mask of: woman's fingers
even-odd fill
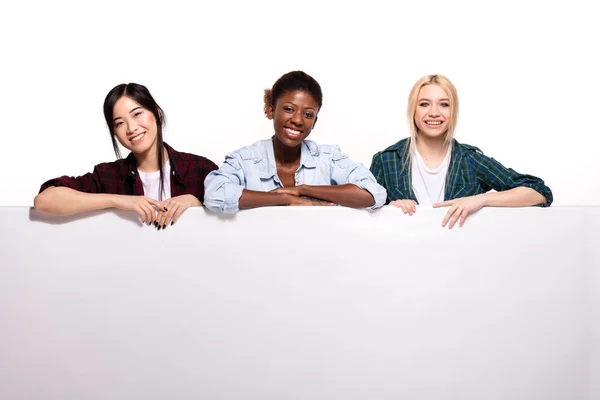
[[[181,208],[181,204],[174,202],[172,202],[172,203],[168,205],[168,212],[165,212],[163,217],[162,224],[162,229],[165,229],[172,223],[173,217],[177,211]]]
[[[465,208],[456,208],[453,213],[453,215],[448,226],[449,229],[453,229],[452,228],[456,223],[459,218],[460,218],[464,221],[464,217],[465,219],[467,214],[468,216],[468,210]],[[460,223],[459,226],[462,226],[462,223]]]
[[[442,227],[445,227],[453,215],[456,210],[456,209],[454,206],[450,208],[446,214],[442,222]]]
[[[453,214],[453,215],[449,222],[448,227],[449,229],[453,229],[452,228],[456,222],[460,214],[460,212],[456,212],[456,210]]]
[[[138,205],[133,208],[133,209],[140,217],[143,223],[150,225],[149,217],[146,212],[146,210],[140,205]]]
[[[411,215],[416,212],[416,202],[413,200],[395,200],[390,203],[390,205],[392,205],[396,207],[401,209],[405,214],[407,214]]]
[[[467,210],[465,208],[461,214],[460,220],[459,223],[459,227],[461,227],[463,226],[465,221],[469,214]]]
[[[311,205],[316,206],[332,206],[335,204],[330,202],[324,201],[319,201],[315,200],[314,202],[313,200]]]
[[[163,211],[158,211],[156,220],[154,224],[155,228],[159,231],[162,227],[162,223],[161,221],[163,220],[165,212]]]
[[[155,219],[155,212],[153,208],[149,204],[144,201],[140,201],[139,206],[144,212],[145,214],[146,221],[148,224],[152,224]]]
[[[145,196],[142,197],[150,206],[155,207],[156,210],[163,210],[164,208],[163,204],[162,204],[156,200],[153,199]]]
[[[167,218],[167,216],[172,206],[170,201],[166,201],[161,203],[162,208],[159,212],[160,216],[157,220],[157,227],[159,230],[165,228],[165,222]]]
[[[159,204],[160,210],[156,219],[155,227],[159,230],[164,229],[173,224],[185,210],[190,207],[186,202],[183,202],[175,198],[164,201]]]
[[[187,208],[188,207],[177,207],[175,211],[172,219],[171,224],[172,226],[178,220],[181,215]]]

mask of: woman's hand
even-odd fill
[[[288,206],[333,206],[333,203],[323,200],[305,197],[302,196],[302,185],[299,186],[278,188],[271,191],[271,193],[275,193],[282,194],[286,195],[287,203]]]
[[[159,203],[159,210],[155,225],[158,230],[162,229],[166,229],[167,226],[175,223],[179,218],[182,213],[190,207],[199,206],[203,205],[195,196],[190,194],[186,194],[165,200]]]
[[[278,188],[270,191],[273,193],[288,194],[292,196],[298,197],[302,196],[301,189],[302,189],[302,185],[299,186],[287,187]]]
[[[302,197],[290,196],[290,202],[287,204],[290,206],[331,206],[335,205],[333,203],[317,199]]]
[[[408,199],[406,200],[395,200],[389,203],[389,204],[401,209],[406,214],[413,215],[416,211],[416,202],[413,200]]]
[[[453,227],[457,220],[459,220],[459,227],[462,227],[468,215],[475,213],[485,206],[485,198],[483,194],[478,195],[455,199],[433,204],[433,208],[446,207],[451,206],[442,222],[444,228],[449,221],[448,229]]]
[[[114,195],[114,207],[123,210],[134,211],[138,213],[142,219],[142,222],[149,225],[157,220],[157,210],[162,209],[161,203],[153,199],[143,196],[119,195]]]

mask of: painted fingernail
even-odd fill
[[[166,224],[163,224],[162,227],[162,229],[165,229],[166,228]]]
[[[173,220],[171,223],[171,227],[174,223],[174,222]]]
[[[163,207],[164,211],[168,211],[169,210],[165,207]]]

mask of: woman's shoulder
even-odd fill
[[[404,151],[407,147],[409,144],[409,139],[411,138],[405,138],[393,144],[378,152],[374,155],[374,158],[380,157],[389,153],[395,153],[399,151]]]
[[[388,160],[391,158],[398,157],[398,153],[401,153],[401,158],[405,156],[402,156],[402,154],[405,154],[407,149],[409,145],[409,138],[405,138],[386,148],[376,153],[373,157],[373,162],[375,163],[382,162],[383,159]]]
[[[316,142],[312,140],[303,140],[303,146],[305,146],[313,156],[323,154],[328,154],[333,155],[333,154],[341,152],[339,145],[335,144],[323,144]]]
[[[405,149],[409,144],[409,138],[405,138],[389,146],[380,152],[381,153],[388,152],[392,152]]]
[[[131,175],[132,168],[129,164],[129,157],[110,162],[103,162],[95,165],[92,172],[88,172],[79,176],[71,176],[65,175],[51,179],[43,183],[39,191],[40,193],[49,187],[56,186],[68,187],[80,191],[92,193],[97,193],[100,187],[108,183],[123,182]],[[135,175],[135,163],[132,170]]]
[[[135,162],[132,153],[125,158],[118,159],[114,161],[107,162],[103,162],[95,165],[94,171],[102,173],[108,173],[127,174],[131,169],[135,170]]]
[[[165,142],[165,147],[166,147],[170,157],[174,163],[178,164],[180,163],[189,164],[193,163],[198,164],[214,165],[213,161],[203,156],[198,155],[193,153],[178,151],[174,149]]]
[[[460,148],[465,151],[472,151],[480,153],[482,153],[482,151],[477,147],[473,145],[463,143],[459,143],[455,138],[454,141],[454,146]]]
[[[228,153],[227,157],[235,158],[239,158],[243,160],[258,160],[263,158],[267,151],[268,146],[272,146],[272,139],[270,138],[268,139],[260,140],[252,144],[244,146]]]
[[[345,164],[352,161],[349,155],[343,152],[340,145],[336,144],[323,144],[310,140],[304,140],[303,145],[308,151],[311,157],[315,159],[319,159],[325,161],[338,163],[343,159]]]
[[[476,146],[462,143],[460,143],[454,138],[454,146],[453,150],[456,155],[474,158],[486,157],[485,156],[482,151]]]

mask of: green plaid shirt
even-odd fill
[[[492,158],[485,156],[477,147],[461,144],[454,140],[453,150],[446,180],[444,200],[448,200],[465,197],[487,192],[491,190],[502,191],[521,186],[532,188],[544,196],[548,202],[541,207],[549,207],[553,200],[552,192],[541,179],[534,176],[520,174],[513,170],[504,166]],[[409,139],[404,139],[374,155],[370,169],[380,185],[384,186],[387,191],[387,197],[386,204],[394,200],[407,199],[417,200],[411,186],[409,177],[411,169],[408,161]]]

